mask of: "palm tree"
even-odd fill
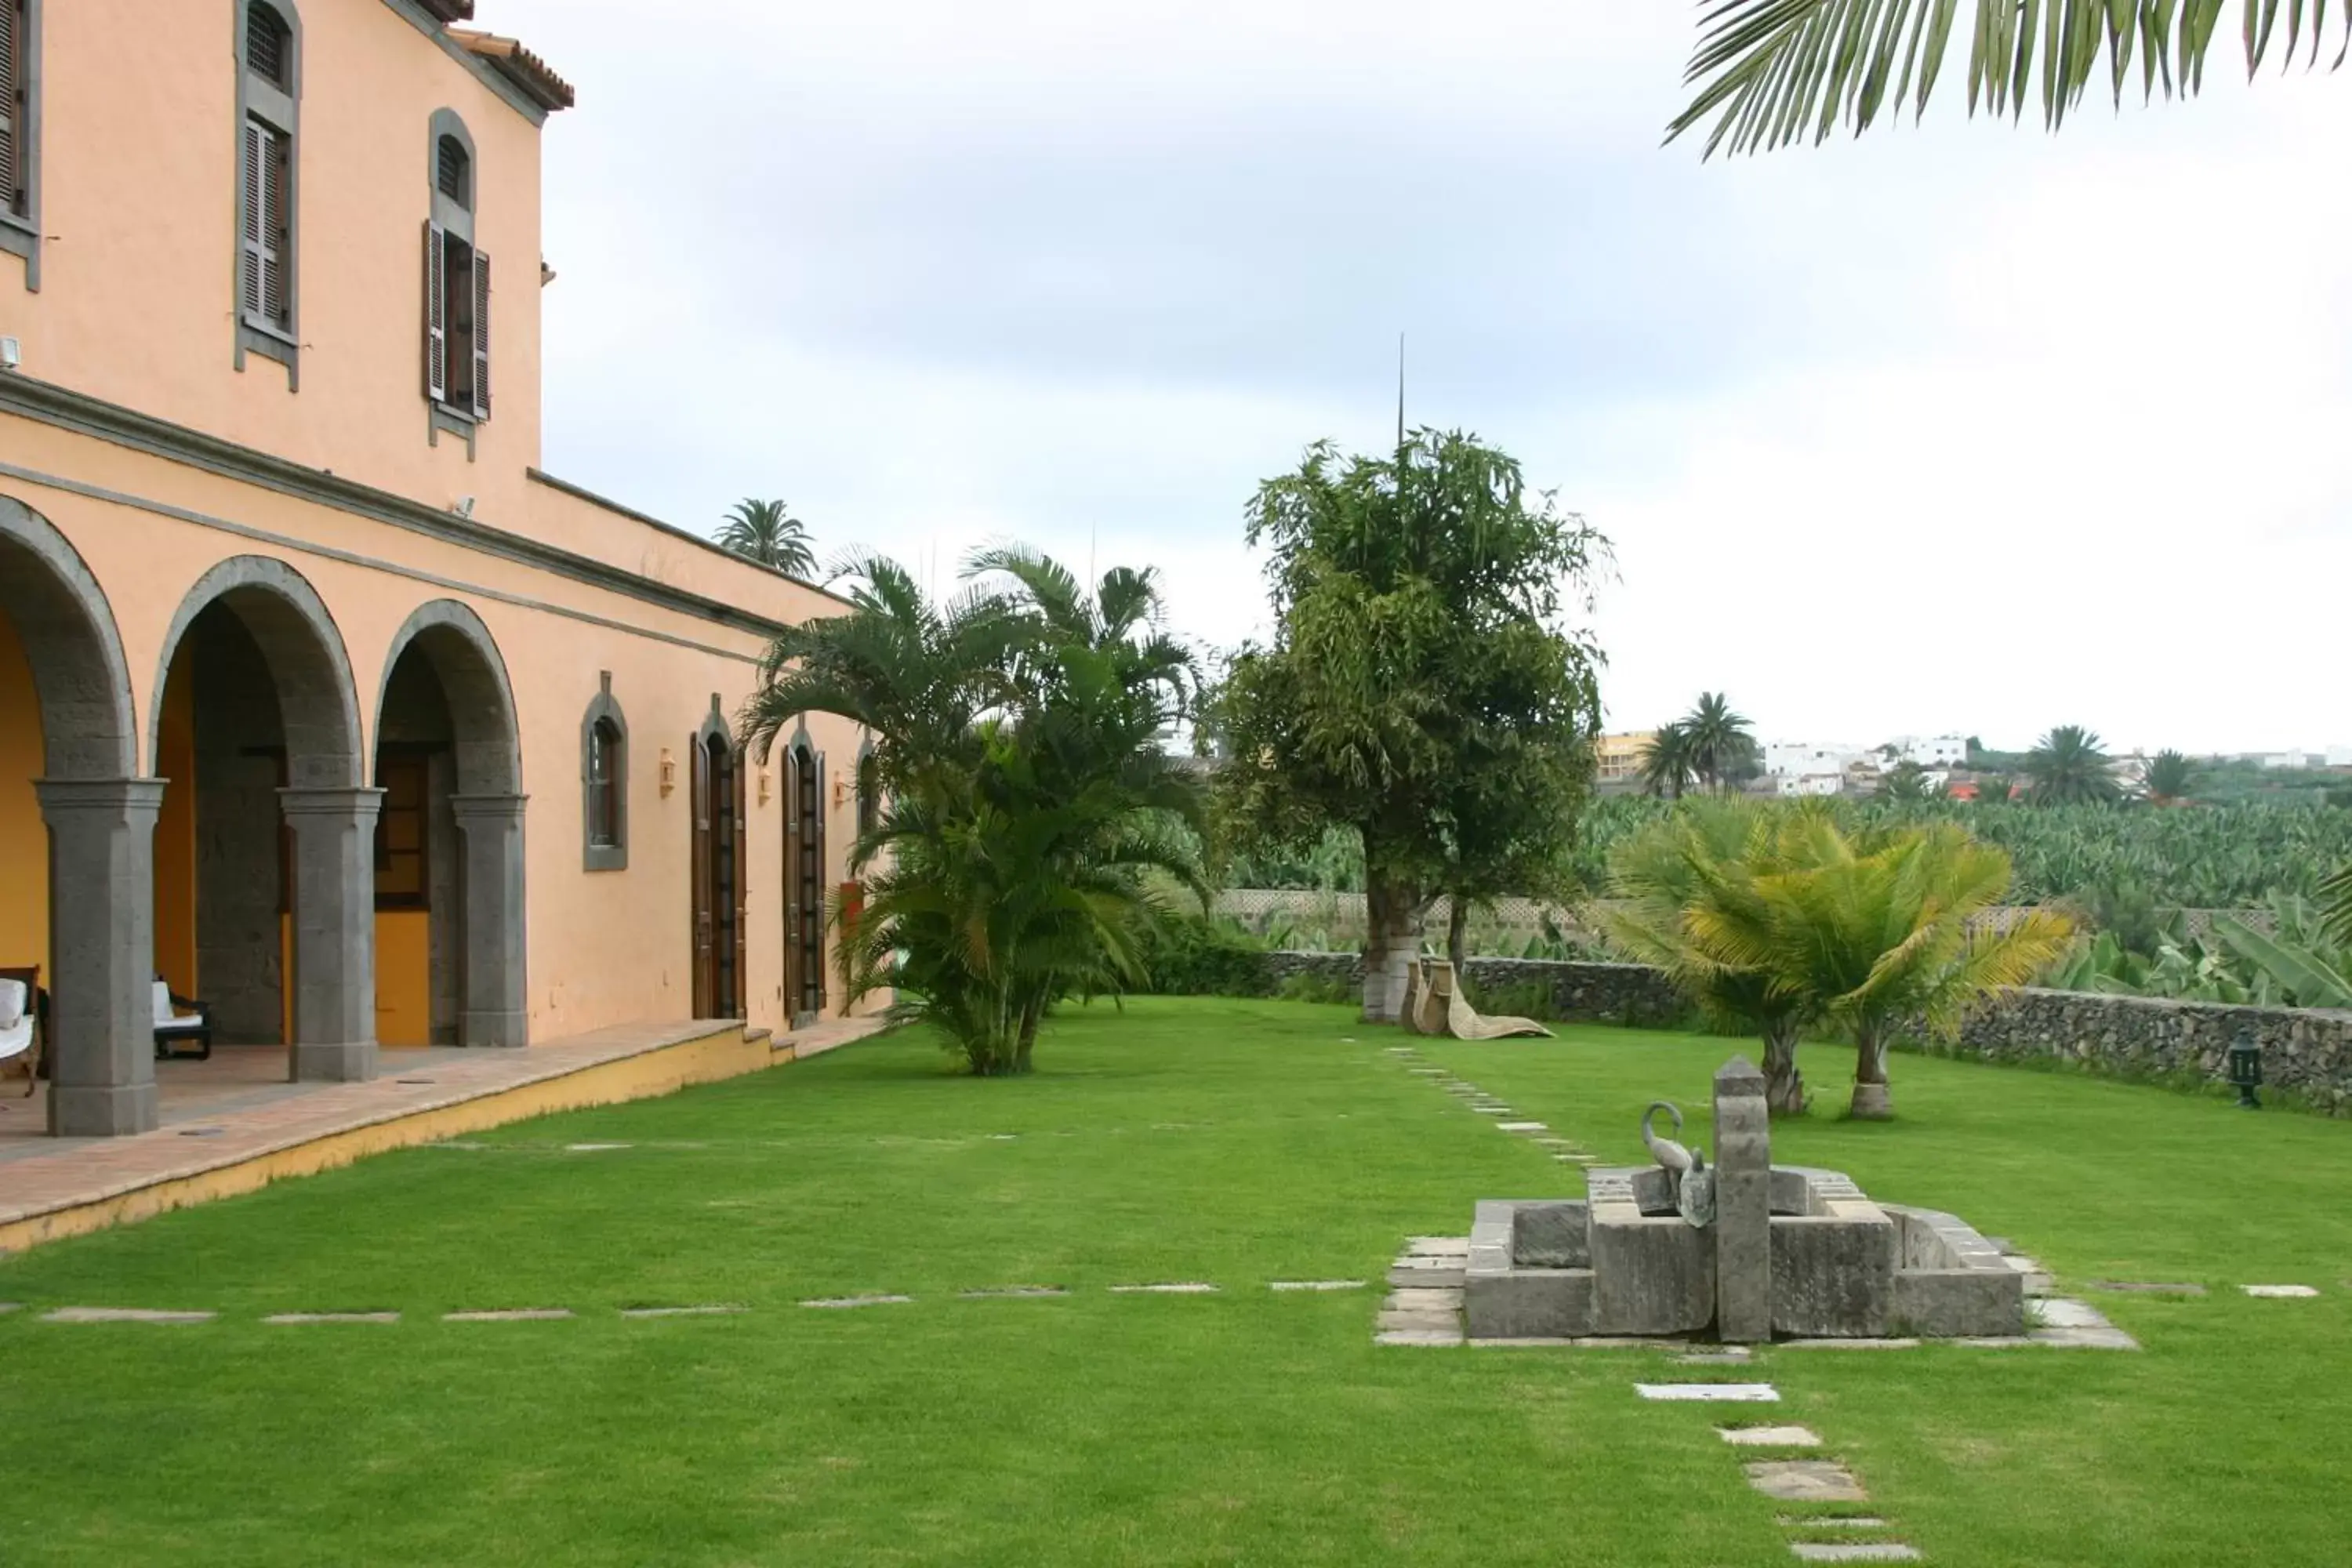
[[[816,563],[807,531],[802,522],[790,516],[785,501],[746,499],[738,502],[722,523],[715,541],[722,547],[790,576],[808,578],[815,574]]]
[[[1977,780],[1975,803],[1980,805],[2007,805],[2011,801],[2015,786],[2014,779],[2003,774],[1987,774]]]
[[[1970,919],[2001,901],[2011,879],[2010,858],[1949,822],[1849,837],[1823,813],[1801,826],[1805,842],[1779,848],[1781,866],[1748,877],[1734,872],[1687,910],[1685,925],[1692,945],[1720,964],[1769,975],[1770,986],[1851,1032],[1858,1050],[1850,1115],[1881,1120],[1892,1113],[1885,1066],[1895,1032],[1914,1024],[1937,1036],[1953,1037],[1969,1011],[1994,991],[2024,984],[2063,953],[2074,930],[2064,917],[2036,909],[2001,930]]]
[[[2063,725],[2050,730],[2027,756],[2023,768],[2030,782],[2030,797],[2035,805],[2113,804],[2122,793],[2113,774],[2108,756],[2100,748],[2100,736],[2080,726]]]
[[[1696,775],[1689,736],[1685,722],[1676,720],[1660,727],[1643,750],[1638,777],[1643,792],[1653,796],[1679,800]]]
[[[1718,0],[1707,13],[1685,79],[1698,94],[1669,127],[1669,141],[1712,116],[1705,152],[1750,153],[1828,137],[1843,120],[1859,134],[1886,108],[1922,114],[1953,39],[1958,0]],[[2198,92],[2224,0],[1978,0],[1965,30],[1968,107],[2021,117],[2030,100],[2038,97],[2048,129],[2056,130],[2095,79],[2109,78],[2118,107],[2137,50],[2144,100],[2160,82],[2167,96]],[[2242,39],[2250,76],[2282,34],[2284,58],[2292,64],[2308,22],[2312,65],[2333,13],[2344,22],[2346,39],[2335,65],[2352,48],[2352,0],[2289,0],[2281,29],[2281,0],[2242,0]]]
[[[1691,712],[1678,722],[1689,747],[1689,764],[1711,792],[1719,792],[1731,773],[1754,752],[1752,727],[1748,719],[1731,710],[1724,694],[1708,692],[1701,695]]]
[[[2166,806],[2184,804],[2195,783],[2196,770],[2184,754],[2176,750],[2160,751],[2147,763],[2140,787],[2147,799],[2153,805]]]
[[[1810,842],[1796,825],[1822,808],[1812,803],[1769,813],[1745,802],[1706,802],[1665,818],[1622,842],[1610,857],[1609,890],[1613,902],[1601,908],[1601,920],[1612,943],[1633,959],[1663,968],[1718,1028],[1754,1034],[1761,1038],[1768,1107],[1774,1116],[1801,1113],[1808,1099],[1796,1059],[1800,1035],[1815,1013],[1810,996],[1779,984],[1762,969],[1728,964],[1691,939],[1686,928],[1689,910],[1751,897],[1748,889],[1754,876],[1787,867],[1786,852]]]
[[[979,1075],[1026,1073],[1043,1016],[1062,996],[1125,990],[1143,978],[1143,942],[1173,882],[1204,898],[1197,837],[1204,820],[1198,784],[1157,742],[1189,706],[1196,685],[1191,656],[1159,629],[1160,597],[1151,574],[1114,569],[1090,593],[1050,557],[1011,548],[982,553],[966,564],[971,586],[942,606],[929,603],[904,567],[876,558],[856,566],[848,615],[814,619],[778,637],[741,723],[748,742],[762,751],[803,711],[831,711],[866,725],[875,737],[868,775],[887,798],[852,855],[866,881],[866,905],[844,940],[852,995],[896,989],[895,1016],[929,1020]]]

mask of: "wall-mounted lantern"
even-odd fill
[[[675,791],[677,780],[677,764],[672,752],[666,747],[659,752],[658,763],[658,783],[659,794],[666,798]]]
[[[2227,1054],[2227,1081],[2239,1090],[2238,1109],[2260,1109],[2257,1090],[2263,1080],[2261,1048],[2251,1027],[2242,1027]]]
[[[757,803],[763,806],[769,803],[771,795],[772,772],[768,766],[763,765],[759,768],[757,775]]]

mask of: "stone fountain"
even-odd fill
[[[1736,1343],[1782,1338],[2011,1337],[2024,1332],[2024,1280],[1990,1242],[1951,1214],[1872,1201],[1843,1173],[1772,1163],[1764,1079],[1745,1058],[1734,1058],[1713,1079],[1714,1162],[1654,1131],[1655,1116],[1675,1108],[1654,1105],[1643,1126],[1653,1165],[1589,1170],[1586,1200],[1486,1200],[1477,1203],[1464,1286],[1467,1333],[1474,1340],[1704,1335]]]

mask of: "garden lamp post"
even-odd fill
[[[2227,1081],[2239,1090],[2238,1109],[2260,1109],[2257,1087],[2263,1082],[2261,1048],[2251,1028],[2242,1028],[2227,1053]]]

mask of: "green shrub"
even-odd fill
[[[1265,958],[1268,944],[1230,919],[1180,915],[1160,919],[1143,942],[1148,990],[1154,994],[1261,996],[1273,994],[1275,988]]]
[[[1561,1021],[1554,986],[1537,981],[1524,981],[1472,990],[1471,995],[1477,1011],[1485,1015],[1524,1017],[1541,1022]]]
[[[1353,1004],[1360,1000],[1361,987],[1357,982],[1328,974],[1302,973],[1289,975],[1282,982],[1277,994],[1283,1000],[1329,1005]]]

